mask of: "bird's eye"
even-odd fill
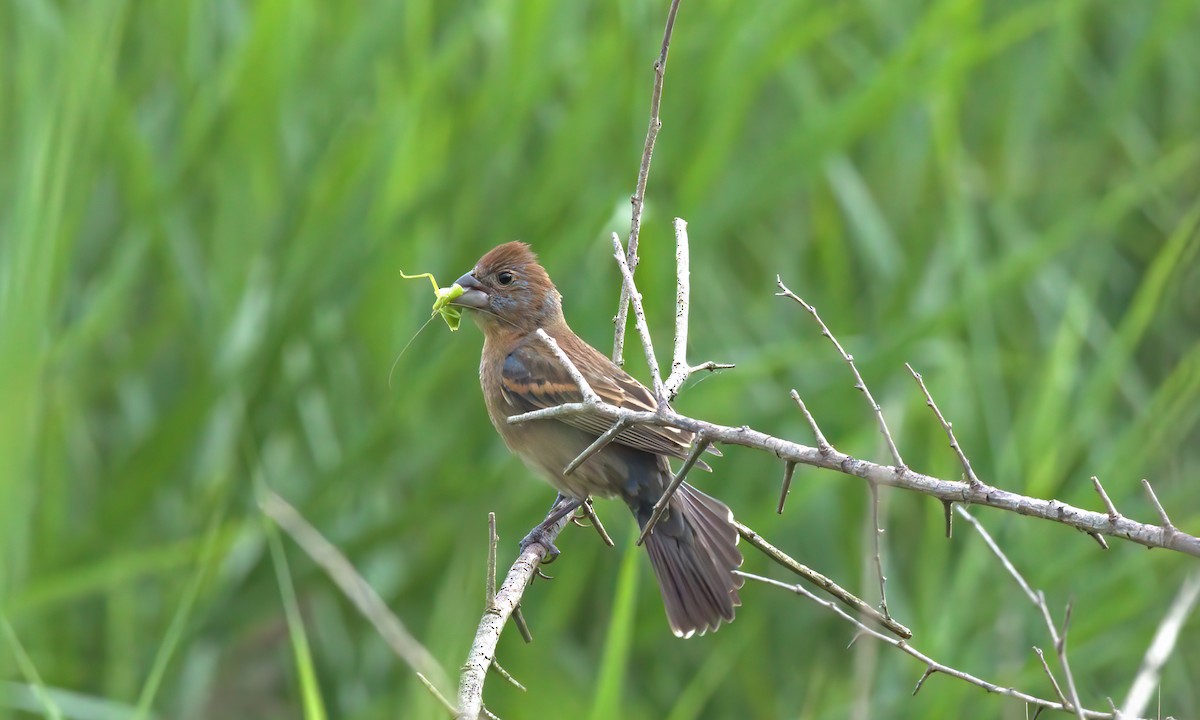
[[[497,274],[497,281],[502,285],[508,285],[512,282],[514,277],[512,273],[508,271],[502,271]]]

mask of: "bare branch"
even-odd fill
[[[955,510],[961,517],[975,528],[991,551],[1000,561],[1003,566],[1014,579],[1030,601],[1041,613],[1051,639],[1055,646],[1060,665],[1066,679],[1070,706],[1079,718],[1083,718],[1083,710],[1066,653],[1066,631],[1070,616],[1069,604],[1061,635],[1055,626],[1043,593],[1032,588],[995,541],[991,535],[971,513],[961,506],[957,506]],[[1056,689],[1061,694],[1055,682]]]
[[[909,363],[904,364],[915,379],[926,399],[928,407],[934,412],[948,436],[951,447],[958,457],[968,481],[974,486],[981,485],[981,481],[977,477],[967,457],[961,448],[953,432],[952,423],[948,422],[940,410],[926,386],[921,375]]]
[[[1068,701],[1061,688],[1056,678],[1050,668],[1045,658],[1043,651],[1039,647],[1035,646],[1032,648],[1037,655],[1045,672],[1048,677],[1057,696],[1064,707],[1068,706]]]
[[[1114,504],[1107,494],[1100,481],[1097,476],[1092,476],[1091,480],[1097,493],[1099,494],[1108,512],[1110,522],[1115,523],[1121,516]]]
[[[512,685],[523,692],[527,692],[527,688],[514,677],[505,669],[501,666],[497,659],[493,658],[490,669],[494,671],[507,681]]]
[[[424,686],[439,702],[452,718],[457,715],[457,711],[455,707],[435,685],[421,672],[416,672],[416,676]]]
[[[1151,485],[1148,480],[1142,479],[1142,484],[1151,502],[1160,518],[1164,533],[1174,531],[1175,528],[1163,506],[1159,501]]]
[[[630,231],[627,254],[624,259],[631,272],[623,283],[617,315],[614,319],[615,328],[613,360],[618,366],[623,365],[623,348],[629,303],[635,291],[632,281],[632,273],[639,263],[637,251],[646,189],[655,141],[662,124],[659,113],[669,47],[680,0],[672,0],[665,27],[659,56],[654,65],[655,78],[652,91],[649,123],[641,159],[635,192],[631,199],[632,206]]]
[[[1200,600],[1200,572],[1194,572],[1186,578],[1158,628],[1141,664],[1140,668],[1120,711],[1122,716],[1137,716],[1144,712],[1158,684],[1161,670],[1174,649],[1185,622]]]
[[[495,512],[488,512],[489,536],[489,548],[487,562],[487,571],[485,587],[486,608],[494,608],[496,589],[496,577],[498,537],[496,527],[496,517]]]
[[[648,367],[651,373],[655,398],[659,408],[667,406],[667,394],[661,378],[661,374],[646,320],[640,292],[637,291],[631,269],[627,262],[621,246],[620,239],[616,233],[612,233],[612,242],[614,249],[614,257],[625,280],[626,287],[630,289],[629,299],[632,303],[635,315],[635,325],[640,337]]]
[[[671,373],[665,383],[665,388],[668,401],[675,399],[683,385],[693,373],[704,370],[712,371],[733,368],[734,364],[718,363],[710,361],[694,366],[689,365],[687,354],[690,302],[690,253],[686,222],[681,218],[674,218],[674,225],[676,240],[676,275],[677,283],[675,337],[674,349]]]
[[[885,616],[869,604],[842,588],[826,576],[800,563],[767,541],[757,532],[735,520],[733,525],[738,529],[739,535],[774,562],[821,588],[851,609],[884,627],[903,639],[912,638],[912,632],[906,627],[889,617]]]
[[[831,451],[832,447],[826,439],[812,415],[796,390],[792,389],[790,394],[795,403],[797,404],[813,432],[818,449],[823,453]]]
[[[856,380],[855,388],[862,392],[875,414],[878,424],[898,471],[906,467],[904,463],[883,416],[881,408],[874,398],[858,370],[851,355],[846,352],[841,344],[832,333],[820,317],[815,307],[804,300],[786,287],[778,275],[777,284],[781,291],[775,295],[790,298],[802,306],[805,310],[811,314],[820,327],[823,336],[829,339],[843,359],[849,366]]]
[[[873,562],[879,587],[880,599],[880,609],[884,615],[890,617],[887,601],[886,590],[886,577],[884,573],[881,556],[880,541],[880,536],[884,533],[884,529],[880,527],[879,516],[879,506],[880,502],[879,487],[877,483],[868,483],[871,496],[871,543],[873,554]]]
[[[681,218],[674,218],[674,225],[676,240],[676,321],[673,358],[671,372],[666,382],[665,387],[668,399],[673,399],[686,380],[690,371],[687,359],[687,350],[689,323],[690,297],[690,261],[689,242],[686,222]]]
[[[637,545],[642,545],[664,513],[671,498],[683,482],[686,476],[710,444],[702,433],[696,435],[690,452],[671,482],[653,508],[652,513],[637,540]]]
[[[925,664],[927,669],[914,691],[914,695],[929,676],[935,673],[941,673],[979,687],[989,692],[1020,700],[1030,705],[1055,710],[1070,711],[1063,703],[1040,698],[1012,688],[1002,687],[971,674],[940,663],[922,652],[906,641],[887,636],[852,617],[833,602],[818,597],[799,584],[792,585],[769,578],[735,570],[740,576],[796,593],[830,610],[857,628],[860,635],[867,635],[897,648]],[[1115,714],[1083,709],[1082,714],[1084,718],[1113,719]]]
[[[777,284],[781,291],[776,295],[790,298],[799,304],[811,315],[821,328],[822,335],[829,339],[850,369],[856,381],[855,387],[862,392],[869,404],[877,420],[880,431],[892,456],[897,474],[901,473],[905,467],[904,463],[884,417],[880,406],[875,400],[857,368],[852,356],[846,352],[841,344],[822,320],[814,306],[808,303],[785,286],[778,275]],[[884,531],[879,522],[879,506],[880,498],[877,484],[871,480],[869,484],[871,495],[873,532],[871,539],[874,565],[880,593],[880,607],[885,616],[889,615],[886,594],[886,580],[882,564],[880,536]],[[818,447],[823,439],[816,430],[816,423],[810,419],[810,423],[818,434]],[[793,399],[799,401],[798,394],[793,393]],[[808,411],[800,404],[806,415]]]
[[[823,454],[819,449],[766,434],[744,425],[736,427],[706,422],[682,415],[669,408],[661,408],[655,412],[637,412],[605,403],[591,404],[581,402],[567,404],[510,417],[507,422],[514,424],[589,414],[614,422],[623,416],[633,423],[678,428],[696,433],[703,432],[710,442],[754,448],[771,454],[785,461],[832,470],[841,474],[923,494],[940,500],[986,506],[1058,523],[1084,531],[1120,538],[1149,547],[1165,548],[1200,558],[1200,538],[1176,529],[1171,533],[1164,533],[1161,527],[1134,521],[1123,517],[1112,523],[1106,514],[1075,507],[1055,500],[1045,500],[1022,495],[981,483],[977,488],[966,482],[944,480],[905,468],[898,473],[895,468],[859,459],[831,448]]]
[[[487,608],[481,618],[475,638],[462,669],[458,695],[458,719],[463,720],[474,720],[483,713],[483,691],[487,673],[495,657],[495,651],[501,634],[509,618],[513,613],[548,549],[537,542],[528,545],[516,559],[496,593],[491,607]],[[552,543],[569,521],[570,512],[558,518],[557,522],[546,528],[546,541]],[[560,504],[556,504],[547,515],[549,519],[559,510]]]
[[[449,683],[446,673],[433,655],[411,634],[400,620],[339,550],[321,535],[293,506],[272,490],[264,488],[259,501],[260,508],[269,517],[321,568],[371,624],[396,655],[418,674],[439,699],[444,700],[444,696],[436,690],[437,686],[447,687]]]
[[[563,475],[570,475],[584,462],[615,440],[618,435],[631,424],[625,419],[619,419],[605,433],[600,436],[586,448],[564,468]]]
[[[549,348],[564,367],[581,392],[584,403],[603,403],[594,391],[583,375],[559,346],[556,340],[540,327],[535,333]]]

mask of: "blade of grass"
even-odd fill
[[[302,705],[306,720],[324,720],[327,716],[301,612],[279,532],[274,523],[264,515],[263,526],[267,539],[286,618],[301,689]]]
[[[51,698],[36,668],[16,634],[6,615],[0,609],[0,629],[24,677],[31,687],[43,711],[44,715],[52,720],[63,720],[61,711]]]
[[[635,609],[638,583],[638,560],[642,554],[636,546],[637,533],[633,532],[626,548],[614,590],[613,608],[609,623],[599,667],[599,675],[590,715],[591,720],[599,720],[621,716],[626,705],[623,695],[623,681],[629,666],[632,640],[636,619]]]

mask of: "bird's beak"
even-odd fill
[[[477,309],[487,309],[489,298],[478,280],[470,273],[466,273],[456,280],[456,284],[462,287],[464,291],[462,295],[451,302],[452,305],[460,306]]]

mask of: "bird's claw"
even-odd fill
[[[559,556],[561,551],[553,544],[546,528],[542,525],[538,525],[525,536],[519,543],[519,552],[523,554],[527,550],[530,545],[537,544],[545,548],[545,552],[541,560],[541,564],[548,564],[552,562]]]

